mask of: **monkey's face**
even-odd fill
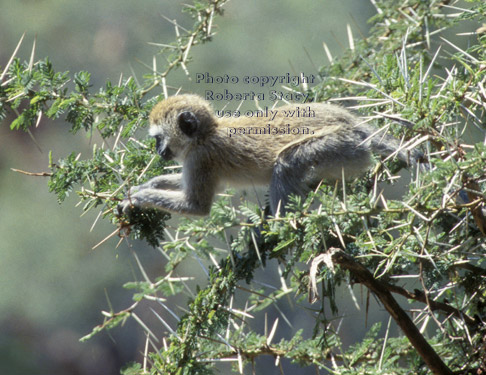
[[[156,152],[165,160],[175,160],[182,164],[191,148],[198,144],[203,143],[217,125],[212,114],[209,104],[198,97],[193,95],[183,95],[171,97],[162,101],[154,107],[150,116],[150,121],[151,125],[149,133],[156,139]]]
[[[161,135],[158,134],[154,136],[154,137],[156,141],[156,151],[163,159],[168,161],[173,159],[174,158],[174,154],[170,148],[167,144],[166,138],[165,138]]]
[[[200,122],[196,115],[190,111],[184,111],[177,114],[168,121],[160,125],[152,125],[150,129],[150,135],[154,137],[156,141],[156,152],[165,160],[175,160],[182,163],[196,136],[197,132],[200,127]]]

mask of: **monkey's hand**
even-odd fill
[[[133,187],[130,189],[130,193],[129,198],[125,198],[123,201],[118,204],[117,209],[117,215],[120,216],[125,215],[129,216],[133,209],[140,207],[140,203],[138,199],[137,200],[135,191],[132,195],[132,191]]]
[[[129,216],[131,211],[136,207],[141,207],[143,199],[143,191],[147,189],[154,189],[160,188],[160,186],[168,185],[166,176],[159,176],[143,184],[130,187],[129,193],[127,197],[118,205],[117,209],[118,217],[124,214]],[[168,182],[172,182],[170,178]],[[180,176],[176,176],[179,177],[178,181],[180,180]],[[179,186],[179,184],[176,185]]]
[[[140,185],[131,187],[129,193],[125,199],[118,205],[117,210],[118,216],[125,215],[129,216],[133,209],[144,207],[152,207],[167,211],[177,212],[186,211],[191,214],[194,209],[191,207],[186,207],[184,200],[183,194],[179,191],[182,187],[182,173],[177,174],[161,175],[150,180]]]
[[[130,212],[135,208],[154,208],[171,213],[187,214],[203,216],[208,214],[210,210],[214,191],[212,188],[202,192],[207,195],[201,194],[200,190],[189,194],[183,191],[165,190],[149,188],[145,188],[129,196],[120,203],[118,207],[118,212],[130,216]]]

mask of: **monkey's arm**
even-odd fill
[[[130,196],[142,190],[149,189],[159,189],[174,190],[178,190],[182,189],[182,173],[175,174],[170,174],[158,176],[141,185],[130,187]]]
[[[118,210],[128,215],[132,207],[142,207],[155,208],[174,213],[197,215],[208,215],[212,201],[206,202],[199,202],[189,200],[183,191],[165,190],[147,188],[136,193],[122,202]]]
[[[136,192],[120,203],[118,210],[123,213],[128,214],[133,207],[151,207],[174,213],[196,215],[205,215],[209,214],[217,182],[209,171],[205,173],[199,168],[199,173],[189,173],[186,190],[176,190],[160,189],[155,187],[168,181],[164,179],[159,180],[160,184],[154,182],[153,187],[147,187]],[[174,176],[172,182],[180,183],[182,178],[176,179]],[[151,179],[147,184],[152,183]],[[194,171],[198,171],[197,167]]]

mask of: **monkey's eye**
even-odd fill
[[[179,127],[183,133],[184,133],[188,136],[192,136],[196,131],[199,124],[199,120],[198,119],[194,113],[189,111],[187,111],[179,114],[178,119],[178,123]]]

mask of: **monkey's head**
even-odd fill
[[[156,139],[156,149],[158,154],[166,160],[175,160],[181,163],[183,162],[191,148],[198,144],[204,143],[205,139],[212,134],[217,126],[216,120],[213,114],[213,110],[208,102],[196,95],[180,95],[171,97],[162,101],[155,105],[149,117],[150,125],[149,133]]]

